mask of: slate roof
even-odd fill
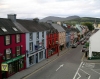
[[[2,18],[0,18],[0,35],[12,34],[21,33],[23,33],[19,30],[21,29],[18,29],[10,19]],[[8,31],[6,32],[5,32],[1,29],[2,27],[6,29]],[[16,31],[11,27],[15,27],[18,31]]]
[[[65,31],[60,25],[56,24],[52,24],[53,27],[59,31],[57,32],[64,32]]]
[[[47,23],[39,22],[38,22],[31,20],[19,20],[18,18],[17,22],[19,23],[26,29],[30,32],[37,32],[44,31],[52,29],[53,29],[55,28],[51,27],[51,25]]]

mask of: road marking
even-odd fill
[[[84,56],[85,58],[85,53],[84,53],[82,58],[81,60],[83,63]]]
[[[94,70],[94,69],[90,69],[93,71],[98,74],[100,74],[100,73]]]
[[[62,54],[60,55],[58,56],[60,57],[58,57],[53,60],[52,60],[44,65],[38,69],[25,76],[22,78],[20,79],[26,79],[32,75],[39,71],[45,67],[49,64],[53,62],[61,57],[67,53],[70,52],[71,49],[68,50]]]
[[[63,64],[59,66],[56,71],[57,71],[62,67],[63,67],[64,64]]]
[[[84,62],[81,62],[73,78],[74,79],[75,79],[76,76],[80,68],[83,63]]]
[[[81,78],[81,76],[78,72],[79,77],[77,79]]]
[[[89,77],[87,78],[90,79],[91,75],[87,73],[87,72],[81,69],[80,70],[82,71],[87,74],[88,74]]]

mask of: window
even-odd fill
[[[30,42],[33,38],[33,34],[31,33],[30,32],[29,36]]]
[[[44,37],[44,32],[42,32],[42,37]]]
[[[20,34],[17,34],[16,37],[16,41],[17,43],[20,42]]]
[[[18,31],[19,30],[14,27],[12,27],[14,31]]]
[[[9,48],[10,49],[6,49],[6,57],[7,61],[9,59],[11,59],[11,49]]]
[[[29,57],[29,63],[30,65],[34,63],[34,56],[35,55]]]
[[[42,45],[44,48],[44,38],[42,41]]]
[[[21,53],[21,48],[22,47],[18,46],[16,48],[16,54],[18,57]]]
[[[42,59],[43,57],[43,51],[39,52],[39,59]]]
[[[39,38],[39,32],[37,32],[37,38]]]
[[[9,45],[10,43],[10,35],[6,35],[8,36],[5,36],[6,41],[6,45]]]
[[[5,32],[7,32],[7,30],[3,27],[0,28]]]
[[[33,42],[29,43],[29,50],[32,51],[33,51],[33,43],[31,43]]]
[[[39,41],[36,41],[36,45],[39,45]]]

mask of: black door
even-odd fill
[[[18,72],[19,70],[19,60],[18,60],[14,62],[14,68],[15,72]]]
[[[38,63],[38,52],[36,55],[36,63]]]
[[[6,79],[6,71],[2,71],[2,79]]]

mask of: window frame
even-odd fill
[[[29,33],[29,40],[32,41],[33,39],[33,33]]]
[[[5,59],[8,60],[12,58],[12,52],[11,48],[7,48],[6,50],[5,48]],[[7,58],[7,51],[6,53],[7,49],[9,49],[11,51],[10,56],[10,58]]]
[[[36,36],[39,40],[39,32],[37,32]]]
[[[42,38],[44,38],[44,32],[42,32]]]
[[[11,44],[11,36],[10,35],[6,35],[5,37],[5,45],[9,45]],[[7,44],[7,38],[6,37],[9,36],[9,43]]]
[[[21,53],[21,46],[16,46],[16,56],[19,56],[22,54]],[[20,50],[20,54],[18,55],[17,52],[17,47],[19,47],[20,48],[19,52]]]
[[[33,50],[33,42],[30,42],[29,45],[29,51],[34,51]],[[31,46],[31,47],[30,48],[30,46]],[[30,49],[31,49],[32,50],[30,50]]]
[[[20,34],[16,34],[16,43],[22,42],[21,41],[21,35]],[[17,36],[17,35],[19,35],[19,42]]]

